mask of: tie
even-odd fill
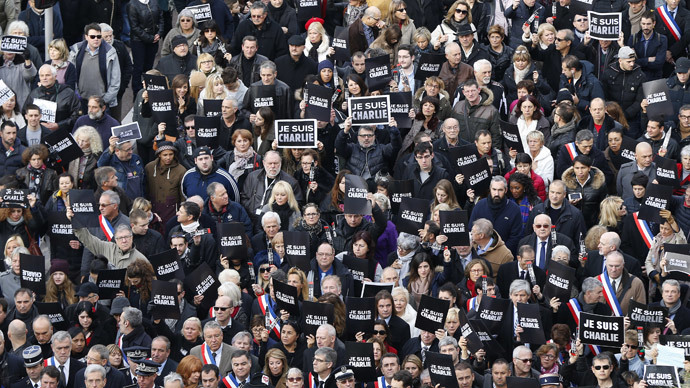
[[[216,360],[216,364],[217,363],[216,359],[215,361],[217,353],[216,352],[212,352],[212,355],[214,359],[215,362]]]
[[[524,279],[523,280],[525,279],[525,272],[526,271],[522,270],[520,272],[520,279]]]
[[[64,365],[60,365],[59,367],[60,373],[60,381],[64,387],[65,385],[66,387],[66,377],[64,373]]]
[[[422,346],[421,353],[423,363],[425,362],[426,354],[426,353],[429,349],[429,347],[427,346]]]
[[[324,381],[320,381],[319,384],[319,388],[324,388]]]
[[[36,382],[34,385],[34,388],[38,388],[38,384]]]
[[[540,252],[540,256],[539,267],[543,269],[544,265],[545,265],[546,251],[546,242],[541,242]]]

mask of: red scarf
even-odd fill
[[[477,296],[476,287],[476,283],[474,282],[470,279],[468,279],[467,282],[467,287],[473,297]]]

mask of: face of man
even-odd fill
[[[420,337],[422,342],[426,345],[431,345],[435,337],[435,333],[422,330],[420,332]]]
[[[454,345],[450,344],[449,345],[445,345],[440,348],[439,350],[441,354],[445,354],[450,355],[453,357],[453,363],[457,362],[458,352],[457,348]]]
[[[151,358],[156,362],[161,364],[165,362],[168,358],[171,350],[167,349],[167,345],[165,341],[159,340],[153,340],[152,343],[151,354]]]
[[[114,238],[115,238],[117,245],[123,252],[127,252],[132,248],[133,240],[133,236],[131,232],[125,230],[121,230],[116,233]]]
[[[49,376],[45,373],[41,379],[40,384],[40,388],[57,388],[58,384],[58,378],[53,378]],[[101,388],[103,387],[99,387],[97,388]]]
[[[219,380],[217,376],[213,371],[209,371],[205,372],[202,371],[201,376],[202,387],[205,388],[217,388]]]
[[[362,215],[354,214],[345,214],[345,218],[347,223],[349,227],[355,228],[361,224],[363,218]]]
[[[584,296],[585,302],[589,304],[597,302],[601,300],[603,296],[603,287],[598,287],[585,293]]]
[[[137,376],[137,380],[139,384],[139,388],[153,388],[153,387],[155,383],[155,378],[158,376],[155,374],[148,376]]]
[[[202,174],[206,174],[210,172],[212,168],[213,164],[213,157],[210,155],[200,155],[196,157],[195,162],[196,167],[197,167]]]
[[[380,300],[377,304],[377,308],[379,316],[381,319],[385,319],[391,316],[391,315],[393,311],[393,302],[389,299],[385,298]]]
[[[42,67],[39,71],[39,77],[41,85],[46,88],[52,87],[55,84],[56,78],[53,74],[52,70],[48,67]]]
[[[21,313],[21,314],[25,314],[29,312],[29,311],[33,306],[33,300],[29,294],[25,292],[20,292],[22,293],[17,294],[15,298],[15,304],[17,311]],[[46,344],[49,340],[45,342]],[[52,331],[51,334],[52,337]]]
[[[600,238],[600,241],[598,245],[599,254],[603,256],[605,256],[609,253],[617,249],[616,248],[609,240],[607,236],[602,235]]]
[[[214,308],[217,321],[225,323],[230,319],[231,311],[230,306],[231,302],[229,297],[223,296],[224,297],[219,297],[216,301]]]
[[[430,153],[427,149],[423,154],[417,154],[416,153],[415,158],[419,166],[421,171],[427,172],[431,171],[433,163],[434,154],[431,151]]]
[[[273,85],[275,79],[277,74],[277,72],[272,70],[273,69],[265,68],[261,68],[260,73],[261,79],[263,84],[266,85]]]
[[[476,140],[475,141],[475,145],[478,151],[481,155],[486,155],[490,153],[492,146],[492,140],[490,135],[480,135],[478,139]]]
[[[518,263],[520,267],[524,270],[527,269],[527,268],[528,263],[534,263],[535,257],[535,253],[531,251],[525,251],[523,255],[522,256],[518,255]]]
[[[473,45],[474,38],[473,34],[469,34],[467,35],[459,36],[458,39],[462,47],[467,50],[471,48]]]
[[[493,381],[495,385],[501,387],[506,385],[507,378],[510,374],[510,370],[508,364],[497,364],[492,367],[491,375],[492,374]]]
[[[645,168],[650,166],[653,158],[653,152],[651,147],[638,147],[641,149],[636,149],[635,157],[638,165]]]
[[[635,64],[635,58],[626,58],[622,59],[619,59],[619,65],[622,71],[631,71],[633,68]]]
[[[359,74],[363,74],[366,68],[365,61],[366,58],[363,56],[352,57],[352,66],[356,73]]]
[[[622,275],[624,268],[624,261],[622,255],[611,255],[606,258],[606,266],[607,272],[612,279],[618,279]]]
[[[34,335],[36,339],[39,344],[45,344],[49,343],[53,334],[53,329],[51,325],[45,319],[41,319],[36,321],[33,325]]]
[[[9,125],[8,125],[0,132],[0,136],[2,139],[3,145],[7,148],[8,148],[14,145],[16,139],[17,131],[17,127]]]
[[[650,138],[654,140],[658,140],[662,137],[663,137],[664,132],[663,131],[663,126],[661,126],[658,122],[649,120],[647,126],[647,134]]]
[[[100,373],[96,372],[92,372],[85,376],[85,384],[87,388],[102,388],[104,387],[106,383],[106,379],[104,379]]]
[[[376,10],[377,11],[373,12],[371,16],[366,15],[362,17],[362,22],[367,25],[367,26],[372,27],[380,20],[381,20],[381,12]]]
[[[518,290],[510,294],[510,298],[514,305],[517,305],[517,303],[527,303],[529,298],[529,294],[526,291],[522,290]]]
[[[474,380],[474,375],[471,368],[466,369],[461,371],[455,371],[456,376],[459,388],[472,388]]]
[[[173,52],[179,57],[184,57],[188,54],[189,50],[189,46],[185,43],[181,43],[174,47]]]
[[[486,85],[490,84],[491,80],[492,71],[492,67],[490,64],[486,64],[482,66],[481,65],[480,71],[475,71],[475,77],[477,81],[482,83],[482,85]]]
[[[607,380],[612,372],[610,363],[605,360],[593,360],[593,364],[591,369],[595,376],[599,380]]]
[[[680,298],[680,290],[675,285],[671,285],[665,284],[662,288],[662,298],[666,306],[672,306],[676,304]]]
[[[325,372],[331,369],[333,364],[330,362],[326,362],[326,361],[323,355],[317,356],[315,355],[313,359],[313,366],[314,372],[318,374],[321,373]]]
[[[263,163],[264,169],[266,171],[266,175],[270,178],[274,178],[280,173],[281,165],[281,161],[280,156],[275,153],[271,153],[265,156]]]
[[[89,118],[93,120],[100,120],[103,116],[105,109],[105,107],[101,107],[97,101],[93,99],[89,99],[87,106],[88,114]]]
[[[187,245],[186,240],[182,237],[171,238],[171,247],[172,249],[176,249],[179,256],[182,256],[186,250],[187,249]]]
[[[551,224],[549,218],[543,215],[538,215],[540,216],[535,217],[533,225],[533,230],[537,236],[539,238],[543,240],[548,238],[550,233],[551,228]]]
[[[41,114],[40,110],[34,109],[30,109],[26,112],[25,116],[28,126],[32,128],[37,128],[40,124]]]
[[[316,342],[318,348],[326,347],[330,347],[332,348],[335,343],[335,337],[330,335],[326,329],[322,327],[318,328],[315,336]]]
[[[237,109],[231,100],[223,100],[221,107],[222,111],[222,115],[224,119],[229,120],[230,120],[235,117],[235,112],[236,114]]]
[[[340,291],[337,284],[335,280],[327,279],[329,280],[324,280],[321,285],[322,293],[333,293],[337,295],[340,295]]]
[[[88,43],[89,48],[93,51],[94,51],[99,48],[102,42],[102,35],[101,31],[93,30],[95,29],[91,29],[87,31],[85,38],[85,39]]]
[[[566,39],[566,33],[563,31],[558,31],[556,35],[556,39],[555,44],[557,50],[563,50],[567,48],[571,43],[571,42]],[[563,73],[564,74],[569,78],[572,78],[572,74],[566,74],[564,70]],[[570,69],[567,70],[570,72]]]
[[[501,182],[491,182],[490,186],[490,190],[492,201],[492,202],[497,203],[498,203],[502,202],[505,197],[506,192],[506,188],[504,184]]]
[[[62,341],[53,341],[51,346],[56,359],[60,364],[64,364],[69,359],[71,352],[71,339],[66,339]]]
[[[467,86],[463,86],[462,90],[463,94],[467,100],[471,105],[475,105],[479,103],[481,99],[480,92],[479,88],[477,86],[473,85],[465,85]]]
[[[446,55],[446,58],[449,63],[450,67],[455,67],[460,63],[461,59],[461,50],[459,46],[453,45],[449,50]]]
[[[580,142],[576,142],[576,145],[579,151],[585,155],[589,155],[593,147],[593,139],[589,139],[591,140],[584,140]]]
[[[399,50],[398,55],[398,61],[400,65],[403,69],[408,69],[413,65],[414,57],[408,50]]]
[[[332,264],[334,259],[334,255],[333,248],[327,244],[323,244],[318,247],[316,257],[317,262],[320,268],[324,269],[328,269]]]
[[[269,218],[264,222],[263,229],[264,231],[269,238],[273,238],[278,232],[280,228],[278,224],[278,221],[274,218]]]
[[[381,371],[386,379],[390,380],[395,373],[399,371],[399,366],[396,358],[392,357],[387,357],[381,360]]]
[[[293,59],[297,59],[301,57],[305,49],[305,45],[296,46],[298,45],[289,45],[289,50],[290,54]]]
[[[397,271],[384,271],[381,281],[385,283],[392,283],[397,285],[399,278]]]
[[[604,118],[606,113],[605,109],[605,105],[603,101],[599,99],[595,99],[597,100],[592,101],[589,110],[591,115],[595,122],[601,122]]]
[[[209,348],[213,351],[217,351],[220,347],[222,343],[223,339],[223,334],[221,329],[217,328],[210,328],[205,330],[204,331],[204,337],[205,341]]]
[[[224,186],[221,185],[216,189],[214,194],[211,198],[212,201],[214,206],[219,209],[223,207],[228,205],[229,201],[227,190]]]
[[[256,41],[252,41],[246,40],[242,45],[242,51],[245,58],[250,59],[254,57],[258,49],[258,46]]]
[[[232,368],[234,373],[237,378],[243,380],[247,378],[251,369],[251,363],[249,359],[245,356],[240,357],[232,358]]]
[[[373,131],[370,129],[366,128],[360,128],[358,132],[358,140],[359,144],[362,148],[366,148],[371,147],[374,143],[375,139],[375,135]]]
[[[629,6],[632,12],[635,14],[640,13],[638,12],[642,11],[646,4],[646,2],[642,1],[638,1],[634,3],[635,2],[628,1]]]
[[[27,367],[25,368],[28,376],[32,381],[38,381],[40,377],[40,373],[43,369],[44,367],[43,363],[39,363],[39,364],[32,367]]]
[[[92,350],[90,351],[89,351],[87,355],[86,360],[87,365],[99,365],[104,366],[106,365],[108,360],[106,359],[101,359],[100,355],[99,353]]]

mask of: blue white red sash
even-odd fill
[[[201,348],[201,354],[204,365],[211,364],[218,366],[217,365],[215,358],[213,356],[212,352],[206,343],[204,343]]]
[[[123,345],[123,339],[124,335],[122,335],[118,338],[117,342],[117,346],[120,348],[122,355],[123,366],[125,367],[129,367],[128,359],[124,350]]]
[[[102,215],[99,215],[99,224],[107,240],[107,241],[111,241],[113,238],[114,234],[114,230],[112,226],[108,220]]]
[[[476,310],[477,306],[477,303],[476,298],[478,297],[471,297],[467,302],[467,310],[468,312],[474,310]]]
[[[623,316],[621,307],[617,298],[615,291],[612,286],[609,278],[605,269],[602,274],[597,277],[601,282],[603,286],[603,291],[604,297],[607,303],[615,315],[619,317]]]
[[[577,298],[571,298],[567,305],[576,324],[576,326],[579,326],[580,318],[580,314],[582,309]],[[602,350],[596,345],[588,345],[593,354],[598,355]]]
[[[381,377],[378,377],[375,383],[375,387],[378,388],[388,388],[388,384],[386,383],[385,378],[384,376],[379,376]]]
[[[222,381],[226,388],[239,388],[239,384],[236,379],[232,374],[228,374]]]
[[[648,249],[651,248],[654,238],[654,236],[649,225],[647,221],[639,219],[638,216],[639,212],[634,212],[633,217],[638,231],[642,237],[644,242]]]
[[[57,360],[56,362],[55,357],[51,357],[44,360],[44,367],[50,366],[54,366],[57,367],[58,365]]]
[[[308,388],[317,388],[318,386],[318,378],[317,378],[312,374],[314,373],[309,373],[308,378]]]
[[[572,161],[579,154],[577,150],[576,145],[573,141],[572,143],[567,143],[565,146],[568,153]]]
[[[673,36],[677,42],[681,37],[681,31],[678,25],[675,20],[672,16],[667,7],[667,4],[657,8],[658,13],[662,20]]]
[[[277,315],[271,306],[269,295],[265,294],[258,298],[258,302],[261,310],[263,314],[267,317],[267,323],[272,327],[267,327],[267,329],[272,330],[279,340],[280,339],[281,325]]]

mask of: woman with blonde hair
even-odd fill
[[[293,267],[288,270],[287,275],[287,284],[297,288],[298,298],[302,300],[309,300],[309,287],[305,273],[297,267]]]
[[[457,34],[462,25],[469,24],[475,33],[475,39],[477,39],[476,28],[473,23],[472,18],[471,8],[467,1],[463,0],[456,0],[448,10],[447,14],[443,21],[436,27],[432,33],[431,43],[435,51],[438,50],[442,47],[444,47],[450,43],[457,41],[458,36]]]
[[[267,206],[266,204],[261,210],[263,214],[269,211],[276,212],[280,217],[281,230],[288,230],[290,226],[294,224],[301,215],[300,209],[291,186],[286,181],[279,181],[274,184]]]
[[[95,180],[94,173],[97,167],[97,163],[103,151],[103,141],[97,130],[91,126],[81,126],[74,132],[73,136],[84,155],[70,162],[68,168],[69,174],[74,178],[75,184],[75,189],[82,189],[95,191],[99,188]]]
[[[123,354],[121,349],[115,344],[110,344],[106,346],[109,353],[108,361],[111,367],[117,369],[121,369],[123,366]]]
[[[43,211],[39,211],[36,205],[39,201],[33,193],[27,196],[29,204],[28,208],[0,208],[0,246],[4,246],[7,239],[16,234],[20,235],[26,246],[33,254],[41,255],[41,250],[37,251],[39,234],[46,224]]]
[[[615,232],[621,235],[623,217],[628,213],[623,203],[623,199],[618,196],[609,196],[600,203],[600,208],[599,225],[606,227],[608,231]]]
[[[197,111],[199,115],[204,115],[204,100],[222,100],[229,96],[229,92],[225,86],[220,72],[216,72],[207,76],[204,90],[201,92],[197,101]]]
[[[410,304],[410,293],[406,288],[398,286],[394,288],[391,293],[394,303],[396,315],[410,325],[410,337],[413,338],[419,335],[419,329],[415,327],[416,318],[417,314],[415,309]]]
[[[544,23],[539,25],[537,32],[537,37],[541,48],[545,49],[555,42],[556,34],[557,32],[555,27],[551,24],[547,23]],[[531,38],[526,42],[523,36],[523,40],[525,44],[531,44]]]
[[[136,197],[133,202],[131,210],[138,209],[146,213],[148,217],[149,223],[149,228],[158,232],[165,236],[164,229],[165,231],[164,224],[161,218],[157,213],[153,212],[153,207],[151,202],[147,199],[143,197]]]
[[[184,388],[198,388],[201,384],[201,372],[203,365],[202,361],[197,357],[192,355],[188,355],[183,358],[179,363],[176,372],[182,376],[184,384]]]
[[[222,72],[222,68],[216,64],[213,55],[206,53],[202,53],[197,59],[196,66],[197,64],[197,70],[203,73],[208,77],[212,74],[216,74],[216,73],[220,74]]]
[[[188,355],[192,348],[203,343],[203,334],[201,320],[197,317],[189,317],[183,324],[181,332],[181,336],[179,346],[179,350],[171,354],[171,358],[177,361]]]
[[[12,254],[16,248],[21,247],[25,247],[24,242],[21,236],[16,234],[9,237],[6,241],[4,245],[2,265],[3,271],[11,267],[11,260]]]
[[[547,81],[534,63],[526,46],[520,45],[515,50],[512,57],[512,64],[510,64],[502,75],[501,83],[504,87],[506,100],[512,102],[518,100],[518,84],[524,80],[530,80],[534,82],[534,96],[549,96],[554,93]],[[539,103],[542,105],[541,101],[545,101],[541,98]]]
[[[276,388],[286,388],[288,365],[287,358],[283,352],[275,347],[267,351],[265,357],[265,362],[263,370],[264,375],[269,377],[272,386]]]
[[[322,23],[318,21],[311,20],[306,23],[307,33],[305,44],[304,55],[318,63],[328,59],[328,57],[335,54],[335,49],[330,44],[330,39]]]
[[[66,260],[56,259],[51,261],[51,266],[49,272],[49,277],[46,283],[46,294],[44,298],[44,303],[51,303],[56,302],[60,304],[63,310],[68,306],[78,302],[74,285],[67,275],[69,274],[69,265]]]
[[[385,24],[389,26],[397,25],[401,28],[402,35],[399,44],[404,45],[413,43],[412,39],[416,29],[414,22],[407,13],[407,4],[402,0],[392,0],[389,5],[388,12],[388,17]]]
[[[69,49],[65,40],[61,38],[57,39],[54,39],[49,43],[48,52],[50,59],[45,62],[45,64],[51,64],[57,71],[56,79],[59,84],[63,84],[68,86],[74,90],[76,90],[77,77],[77,73],[75,65],[68,61],[69,53]]]

